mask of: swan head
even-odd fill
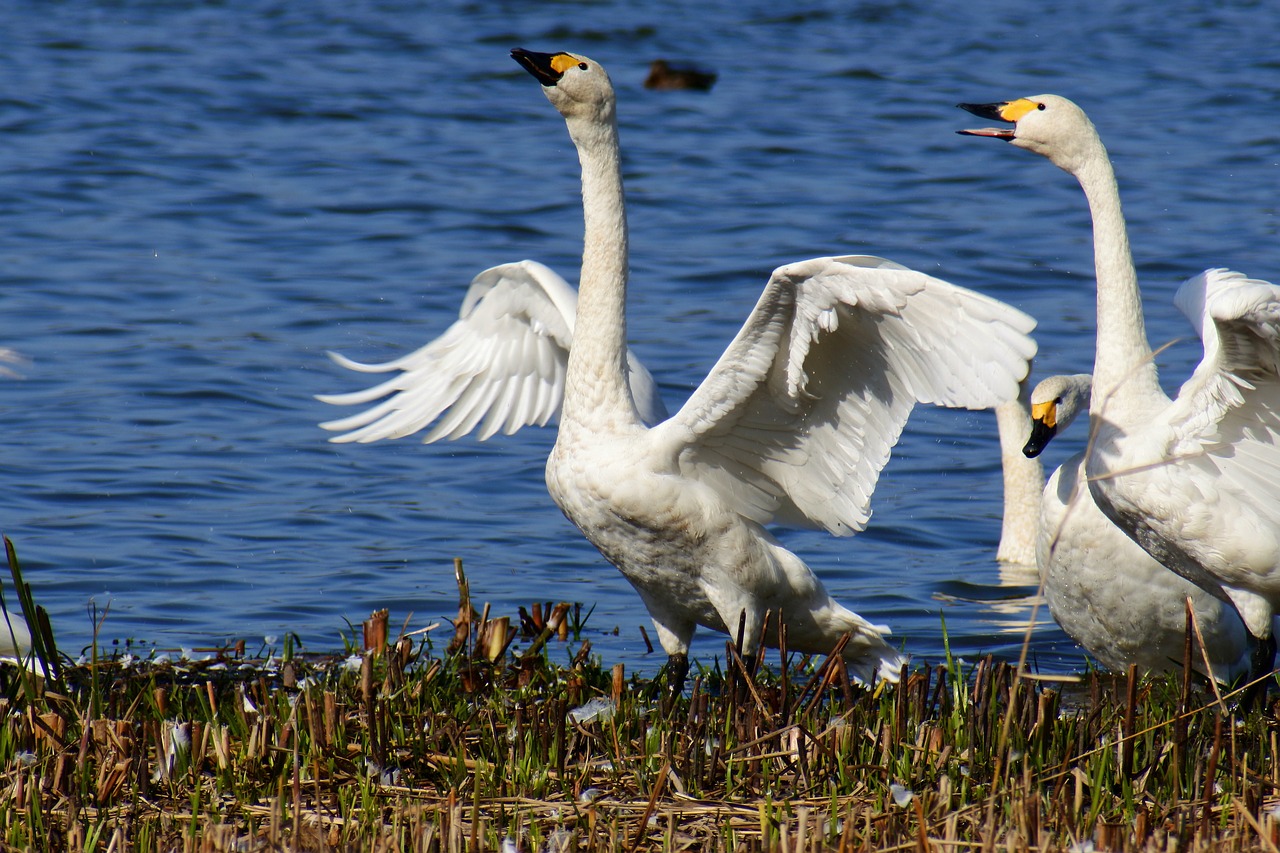
[[[1087,373],[1068,376],[1052,376],[1040,382],[1031,392],[1031,431],[1023,450],[1025,455],[1033,458],[1039,455],[1055,436],[1070,425],[1080,412],[1088,410],[1091,398],[1092,376]]]
[[[1057,95],[1045,94],[998,103],[982,104],[961,103],[956,106],[982,118],[1010,123],[1011,127],[959,130],[960,134],[1001,139],[1046,157],[1065,171],[1075,173],[1091,158],[1096,156],[1101,143],[1095,128],[1083,110],[1072,101]]]
[[[602,65],[584,56],[567,52],[553,53],[540,53],[518,48],[511,50],[511,57],[541,83],[546,97],[566,119],[583,118],[599,121],[613,119],[615,98],[611,82]]]

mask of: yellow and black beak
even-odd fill
[[[958,107],[979,117],[995,121],[1001,121],[1013,124],[1033,109],[1042,109],[1042,106],[1028,99],[1023,98],[1013,101],[983,104],[959,103]],[[1015,138],[1016,128],[959,129],[958,134],[989,137],[1011,141]]]
[[[1052,401],[1032,405],[1031,429],[1030,434],[1023,448],[1024,455],[1031,458],[1038,456],[1055,436],[1058,428],[1057,421],[1057,408],[1056,401]]]
[[[558,83],[567,69],[578,63],[577,59],[566,53],[558,53],[554,54],[533,52],[520,48],[511,50],[511,56],[544,86],[553,87]]]

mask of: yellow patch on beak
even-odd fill
[[[1023,98],[1005,103],[999,110],[1000,117],[1006,121],[1015,123],[1030,112],[1041,108],[1040,104],[1027,98]]]
[[[1031,408],[1032,419],[1051,429],[1056,428],[1056,404],[1052,401],[1033,404]]]
[[[551,68],[558,74],[563,74],[570,68],[578,64],[581,60],[567,53],[560,53],[552,57],[550,61]]]

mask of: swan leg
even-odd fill
[[[1255,637],[1250,660],[1250,670],[1248,678],[1251,683],[1242,696],[1239,709],[1244,712],[1251,710],[1257,700],[1266,694],[1269,682],[1273,673],[1277,646],[1274,633],[1262,638]]]

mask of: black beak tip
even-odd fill
[[[1056,434],[1056,427],[1048,427],[1043,421],[1036,419],[1032,421],[1029,435],[1023,447],[1023,454],[1029,458],[1035,458],[1045,449]]]
[[[560,74],[554,70],[551,63],[553,55],[531,51],[521,48],[515,48],[510,51],[510,56],[545,87],[551,87],[556,85],[560,78]]]
[[[989,118],[993,117],[993,105],[962,102],[955,105],[956,107],[972,114],[985,118]]]

